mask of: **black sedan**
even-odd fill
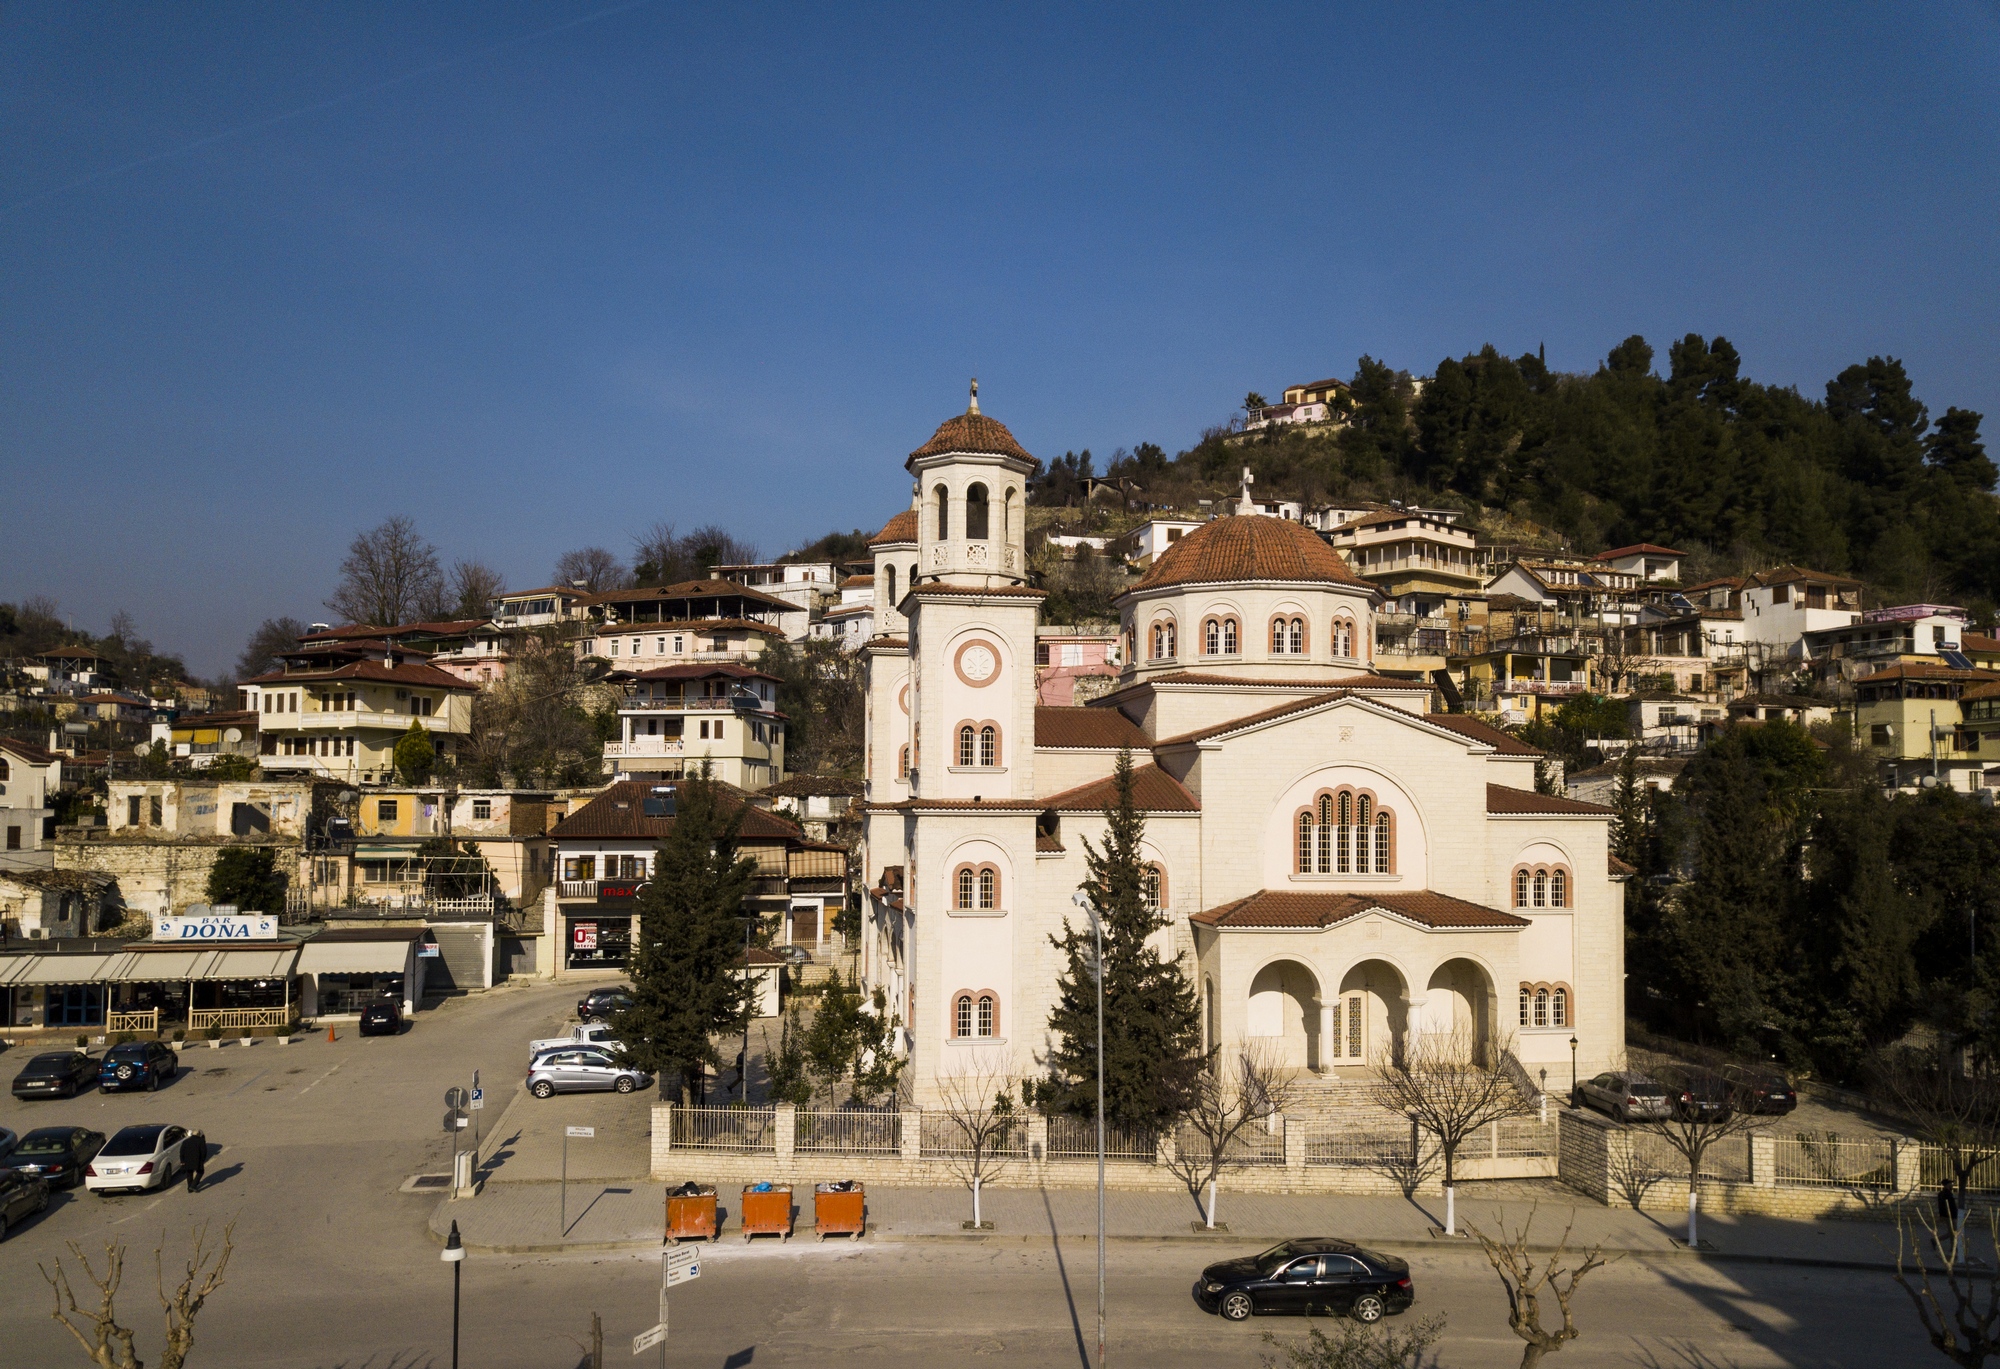
[[[577,1005],[577,1015],[580,1022],[587,1023],[608,1021],[614,1014],[631,1008],[634,1002],[630,988],[592,988]]]
[[[397,1035],[402,1028],[403,1018],[400,1005],[393,1000],[381,1000],[368,1005],[360,1015],[359,1030],[362,1035]]]
[[[46,1210],[49,1202],[49,1185],[37,1177],[13,1172],[0,1171],[0,1240],[4,1240],[11,1229],[29,1217]]]
[[[1795,1088],[1782,1073],[1751,1068],[1732,1067],[1724,1072],[1736,1107],[1742,1111],[1755,1114],[1786,1114],[1797,1108],[1798,1100]]]
[[[1194,1300],[1204,1309],[1236,1322],[1257,1314],[1346,1315],[1367,1324],[1407,1309],[1415,1299],[1408,1262],[1339,1240],[1313,1237],[1285,1242],[1256,1256],[1217,1263],[1206,1268],[1193,1287]]]
[[[106,1091],[138,1090],[153,1091],[175,1078],[179,1067],[178,1055],[162,1042],[155,1042],[117,1044],[105,1053],[99,1073],[99,1087]]]
[[[11,1086],[15,1097],[24,1099],[42,1097],[73,1097],[96,1080],[99,1062],[84,1052],[55,1052],[32,1057]]]
[[[30,1131],[13,1150],[0,1160],[0,1172],[13,1172],[45,1180],[51,1188],[74,1187],[82,1182],[85,1168],[105,1144],[106,1138],[103,1133],[79,1127],[47,1127]]]

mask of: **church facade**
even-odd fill
[[[1033,673],[1039,593],[1027,584],[1024,509],[1033,460],[1001,423],[979,412],[975,401],[908,457],[913,501],[873,538],[878,634],[865,646],[868,714],[864,860],[869,882],[861,948],[864,983],[884,991],[911,1057],[910,1080],[921,1103],[953,1075],[1041,1073],[1062,958],[1049,938],[1083,916],[1071,900],[1085,877],[1084,842],[1101,843],[1117,753],[1129,746],[1146,827],[1149,893],[1171,920],[1157,948],[1182,966],[1199,994],[1205,1046],[1256,1046],[1295,1071],[1353,1072],[1416,1032],[1465,1032],[1566,1089],[1573,1061],[1584,1077],[1623,1062],[1623,892],[1608,849],[1609,809],[1534,792],[1536,751],[1466,716],[1431,712],[1428,685],[1371,673],[1375,592],[1307,527],[1247,511],[1215,518],[1173,544],[1121,598],[1123,671],[1117,690],[1085,707],[1038,707]]]

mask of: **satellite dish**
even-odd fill
[[[137,756],[142,757],[149,756],[151,749],[151,742],[142,742],[137,744],[133,748],[133,753]]]
[[[232,727],[224,731],[223,738],[226,743],[233,745],[240,743],[243,739],[243,735],[240,729]]]

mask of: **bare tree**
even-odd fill
[[[1962,1224],[1940,1223],[1926,1205],[1917,1202],[1898,1212],[1898,1245],[1895,1280],[1910,1298],[1930,1343],[1951,1361],[1967,1369],[1980,1369],[1988,1358],[2000,1353],[2000,1281],[1993,1278],[1993,1265],[2000,1262],[2000,1209],[1986,1208],[1987,1253],[1984,1260],[1975,1260]],[[1933,1272],[1929,1256],[1934,1254],[1941,1270]],[[1980,1273],[1971,1272],[1974,1264],[1982,1266]]]
[[[1166,1160],[1170,1171],[1183,1182],[1202,1213],[1205,1228],[1215,1229],[1218,1178],[1223,1171],[1244,1164],[1242,1139],[1247,1129],[1282,1115],[1294,1089],[1265,1047],[1247,1044],[1230,1054],[1217,1050],[1169,1087],[1176,1132]]]
[[[1700,1066],[1664,1065],[1650,1071],[1667,1090],[1668,1115],[1636,1120],[1630,1124],[1636,1134],[1659,1136],[1686,1164],[1688,1190],[1686,1242],[1690,1249],[1698,1248],[1697,1214],[1700,1173],[1704,1157],[1715,1144],[1729,1137],[1744,1135],[1761,1125],[1761,1119],[1743,1106],[1749,1102],[1746,1091],[1713,1071]]]
[[[1477,1132],[1499,1121],[1528,1114],[1532,1109],[1505,1074],[1486,1065],[1497,1053],[1481,1044],[1473,1030],[1462,1026],[1449,1033],[1410,1031],[1399,1053],[1393,1046],[1376,1054],[1370,1096],[1380,1106],[1409,1120],[1435,1140],[1443,1162],[1446,1209],[1445,1234],[1455,1235],[1455,1166],[1458,1149]]]
[[[70,1332],[91,1362],[101,1369],[142,1369],[143,1362],[136,1353],[134,1331],[118,1323],[114,1301],[122,1282],[125,1246],[107,1241],[103,1272],[97,1270],[75,1241],[67,1243],[68,1250],[98,1294],[95,1306],[79,1303],[60,1257],[53,1272],[38,1265],[54,1296],[52,1316]],[[195,1322],[209,1297],[222,1287],[233,1250],[233,1220],[224,1230],[219,1250],[209,1245],[207,1222],[194,1231],[194,1249],[184,1262],[181,1279],[170,1293],[164,1279],[164,1243],[155,1251],[156,1289],[165,1320],[165,1339],[159,1369],[182,1369],[193,1347]]]
[[[626,587],[629,582],[628,573],[615,554],[601,547],[591,546],[565,552],[557,560],[554,571],[554,584],[564,588],[576,587],[593,594]]]
[[[340,568],[341,581],[324,606],[349,622],[389,627],[415,619],[424,605],[432,605],[443,595],[443,579],[434,547],[419,534],[412,519],[398,515],[355,537]]]
[[[452,600],[451,614],[459,620],[490,618],[493,612],[492,599],[504,592],[504,579],[498,571],[476,560],[459,560],[453,566],[449,579],[449,593]]]
[[[572,642],[559,626],[551,625],[514,634],[510,643],[513,661],[504,678],[474,696],[471,734],[461,752],[461,771],[468,781],[478,783],[576,784],[593,782],[600,770],[604,735],[598,724],[607,718],[610,687],[599,684],[597,672],[577,656]]]
[[[294,618],[284,616],[265,619],[252,634],[237,661],[235,669],[237,679],[247,679],[283,668],[282,656],[298,648],[300,638],[307,630],[306,625]]]
[[[634,569],[637,584],[648,586],[660,586],[713,577],[717,565],[754,563],[760,558],[756,547],[715,524],[703,525],[683,535],[672,524],[660,522],[635,538]]]
[[[1533,1369],[1545,1355],[1558,1352],[1564,1344],[1579,1337],[1574,1315],[1574,1299],[1578,1288],[1590,1273],[1620,1257],[1605,1258],[1601,1244],[1584,1253],[1582,1263],[1572,1270],[1567,1266],[1572,1257],[1568,1244],[1573,1224],[1567,1226],[1555,1249],[1537,1264],[1528,1241],[1536,1210],[1531,1209],[1528,1219],[1511,1234],[1501,1223],[1497,1240],[1468,1223],[1468,1232],[1478,1240],[1505,1289],[1509,1305],[1509,1325],[1525,1343],[1520,1369]],[[1551,1332],[1542,1326],[1541,1298],[1545,1293],[1556,1300],[1563,1321],[1560,1328]]]
[[[1276,1336],[1266,1332],[1262,1340],[1283,1350],[1282,1358],[1268,1354],[1262,1356],[1263,1369],[1424,1369],[1427,1364],[1435,1368],[1435,1360],[1426,1360],[1428,1350],[1442,1337],[1446,1325],[1443,1316],[1426,1319],[1404,1330],[1379,1323],[1371,1325],[1345,1319],[1335,1322],[1331,1334],[1317,1326],[1308,1326],[1306,1339],[1286,1345]]]
[[[940,1111],[947,1124],[946,1169],[971,1190],[973,1210],[971,1230],[982,1229],[981,1194],[984,1183],[1004,1170],[1021,1149],[1023,1121],[1012,1100],[1016,1080],[999,1071],[976,1068],[940,1078]]]
[[[1879,1107],[1906,1120],[1919,1139],[1943,1152],[1961,1193],[1975,1170],[2000,1156],[2000,1078],[1968,1072],[1954,1053],[1942,1047],[1930,1049],[1892,1049],[1877,1057],[1870,1071],[1871,1092]]]

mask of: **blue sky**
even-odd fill
[[[1349,372],[1363,351],[1419,373],[1487,342],[1586,370],[1624,336],[1728,335],[1754,375],[1815,394],[1839,367],[1874,353],[1902,356],[1934,413],[1953,403],[2000,417],[2000,13],[1994,6],[1142,7],[691,7],[645,4],[167,5],[9,4],[0,23],[0,600],[46,593],[93,632],[121,608],[201,673],[222,671],[264,616],[316,617],[352,534],[396,512],[413,516],[446,558],[479,557],[520,585],[543,583],[561,550],[594,542],[621,551],[651,522],[722,522],[773,554],[831,528],[877,527],[908,499],[901,461],[981,378],[983,404],[1040,456],[1154,441],[1177,451],[1254,389]]]

